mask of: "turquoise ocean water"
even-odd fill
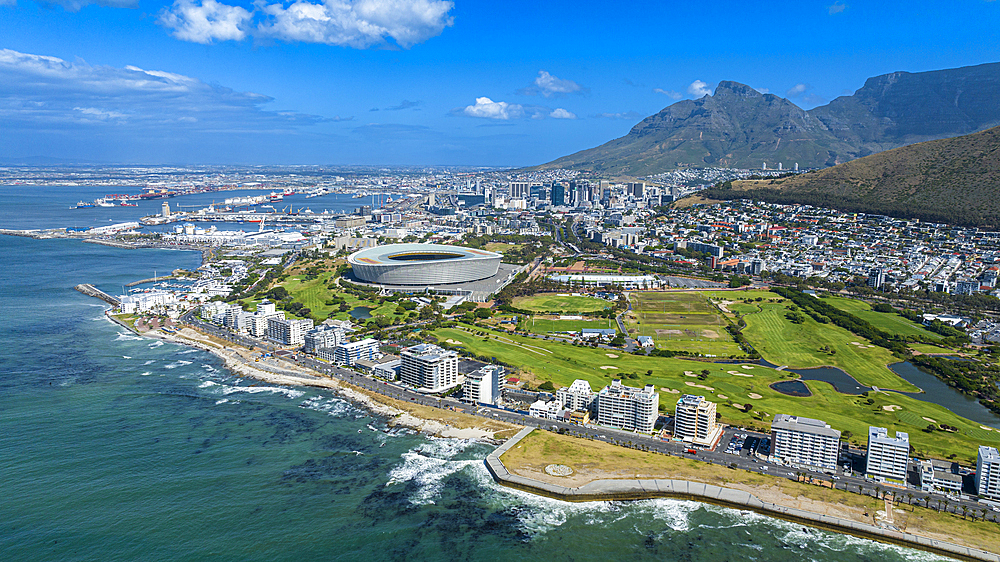
[[[74,284],[87,282],[114,293],[122,283],[179,267],[197,267],[198,253],[163,250],[122,250],[67,240],[33,240],[0,235],[0,560],[103,561],[134,560],[707,560],[937,560],[932,555],[803,527],[753,514],[682,501],[568,504],[506,489],[493,483],[481,461],[491,447],[473,441],[438,439],[394,428],[331,392],[274,386],[230,375],[212,354],[134,336],[103,318],[104,303],[73,291]],[[0,188],[0,227],[20,228],[23,222],[46,223],[46,206],[39,203],[26,212],[10,189]],[[55,217],[47,226],[63,226]]]

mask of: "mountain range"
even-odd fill
[[[749,199],[788,204],[807,204],[850,212],[882,214],[903,218],[915,218],[953,224],[1000,229],[1000,130],[1000,126],[968,135],[914,144],[871,155],[829,168],[773,179],[733,181],[699,192],[699,196],[714,199]]]
[[[825,168],[893,148],[924,141],[965,135],[1000,125],[1000,62],[927,72],[896,72],[870,78],[852,95],[839,97],[827,104],[805,111],[789,100],[731,81],[720,82],[713,95],[678,102],[639,122],[625,136],[533,168],[538,169],[564,168],[590,171],[613,176],[647,176],[679,168],[722,167],[758,169],[765,164],[775,170],[781,162],[787,170],[797,163],[800,168]]]

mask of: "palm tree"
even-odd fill
[[[912,506],[914,495],[911,491],[906,494],[907,498],[907,503],[911,505]]]
[[[968,507],[963,505],[964,506],[961,506],[962,511],[963,519],[965,519],[969,510],[969,508]]]

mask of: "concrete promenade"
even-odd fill
[[[570,502],[671,498],[698,501],[735,509],[750,510],[769,516],[836,532],[841,532],[868,539],[927,551],[937,554],[965,560],[1000,562],[1000,555],[985,551],[908,533],[886,529],[873,525],[764,502],[749,492],[682,480],[648,479],[596,480],[578,488],[569,488],[511,474],[499,458],[535,429],[525,428],[488,455],[484,463],[495,480],[502,485],[540,495]]]

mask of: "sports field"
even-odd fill
[[[634,292],[629,295],[633,310],[625,316],[626,326],[632,336],[652,336],[658,348],[725,357],[744,354],[726,331],[728,322],[701,292]]]
[[[598,298],[586,296],[576,296],[566,293],[545,293],[526,297],[519,297],[513,300],[513,307],[538,313],[547,313],[569,315],[590,312],[597,312],[613,306],[611,302]]]
[[[475,334],[483,329],[461,326],[454,328],[442,328],[433,332],[439,341],[458,344],[471,353],[500,360],[520,368],[519,376],[536,384],[549,380],[557,387],[568,386],[576,379],[587,380],[597,391],[625,373],[637,374],[637,379],[625,378],[624,383],[630,386],[655,385],[660,394],[661,411],[672,411],[678,398],[684,393],[701,395],[719,404],[718,410],[726,423],[751,423],[759,426],[781,413],[822,419],[838,430],[852,432],[854,442],[862,443],[870,425],[908,432],[916,450],[940,457],[955,453],[965,462],[974,461],[978,444],[1000,445],[1000,432],[983,430],[975,423],[955,415],[943,407],[896,393],[871,393],[872,404],[867,404],[868,397],[838,394],[829,383],[805,381],[813,395],[808,397],[787,396],[769,388],[771,383],[789,379],[790,374],[756,365],[724,365],[674,358],[647,357],[599,348],[577,346],[561,341],[545,340],[489,331],[487,338]],[[954,433],[939,431],[928,433],[922,431],[928,424],[924,416],[960,429]],[[752,410],[747,414],[735,406],[752,403]],[[704,368],[710,372],[704,381],[696,377]]]
[[[561,320],[557,317],[526,317],[522,316],[520,323],[519,328],[530,332],[542,335],[552,333],[574,331],[579,331],[583,329],[617,329],[616,322],[612,319],[600,318],[596,319],[568,320]]]

